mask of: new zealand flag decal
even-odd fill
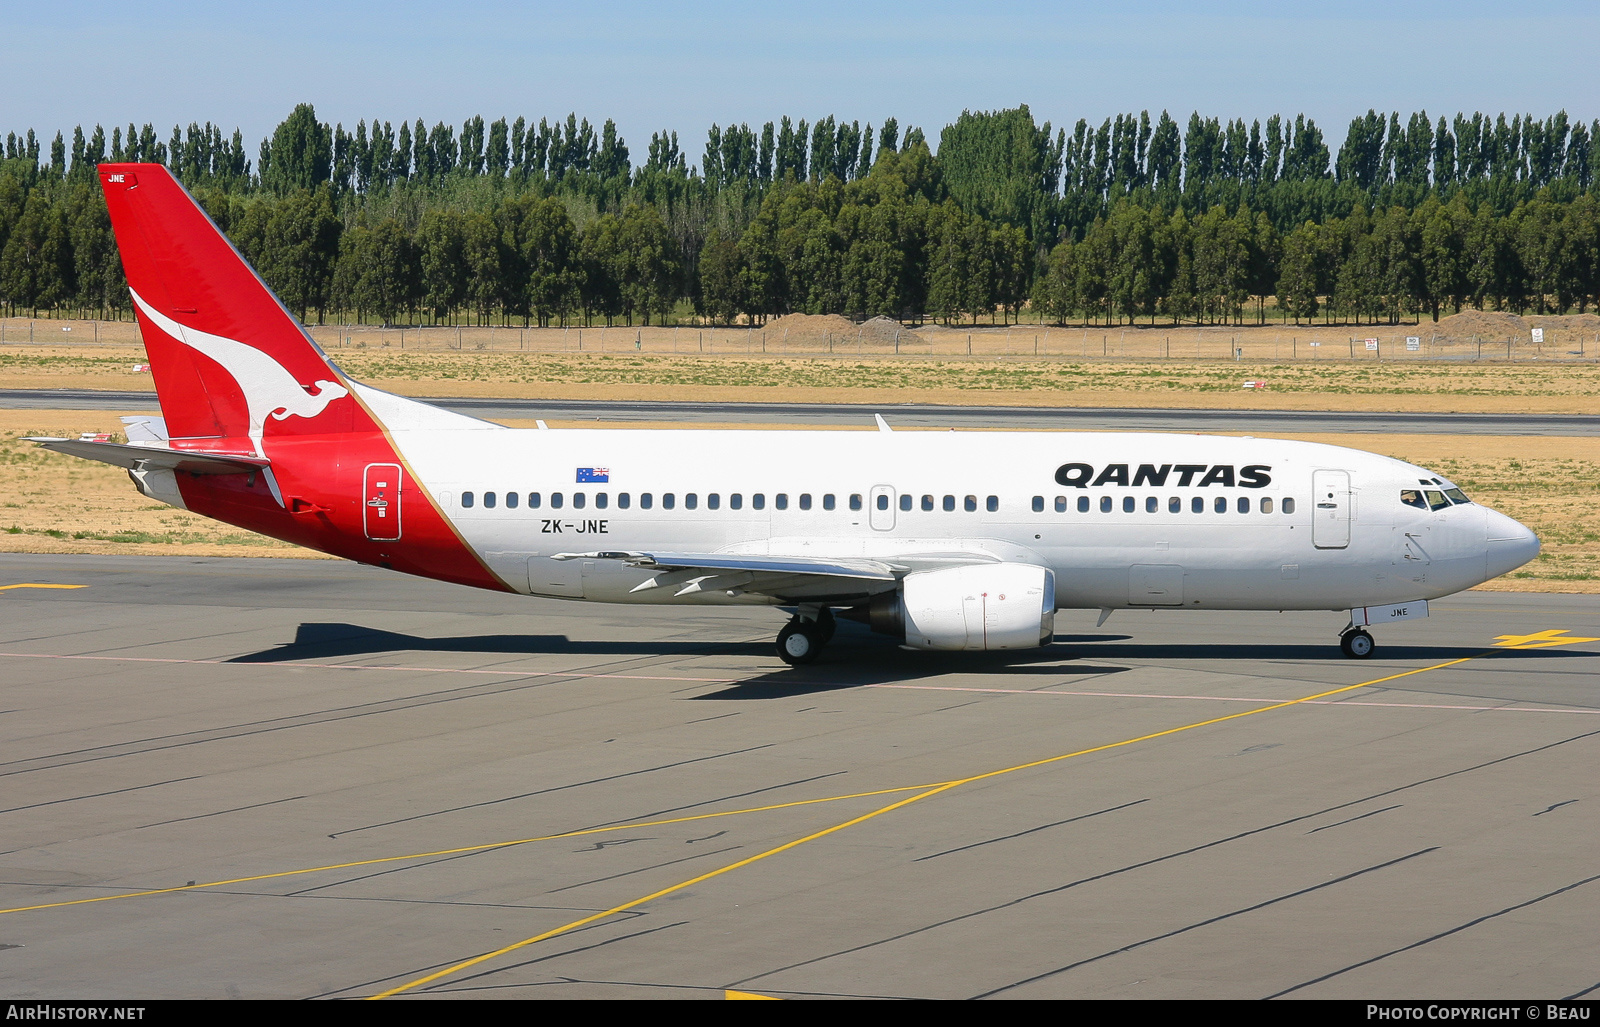
[[[609,483],[609,468],[591,467],[581,467],[576,469],[576,482],[580,484],[587,483]]]

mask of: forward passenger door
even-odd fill
[[[1313,474],[1313,546],[1319,549],[1343,549],[1349,546],[1352,501],[1349,472],[1341,470],[1315,470]]]

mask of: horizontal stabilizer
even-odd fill
[[[257,472],[270,466],[270,460],[261,457],[176,450],[164,446],[85,441],[47,437],[26,437],[23,441],[35,442],[43,448],[73,456],[131,469],[184,471],[193,474],[232,474]]]

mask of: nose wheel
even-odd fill
[[[1342,651],[1346,657],[1354,659],[1365,659],[1371,655],[1375,647],[1374,639],[1369,633],[1363,630],[1351,630],[1346,632],[1341,636],[1340,645]]]
[[[815,611],[802,610],[784,628],[777,637],[776,646],[779,657],[792,667],[812,663],[822,649],[833,636],[836,625],[831,609],[823,607]]]

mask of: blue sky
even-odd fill
[[[469,115],[615,118],[638,163],[655,128],[674,128],[692,159],[699,157],[708,125],[828,115],[880,125],[885,115],[926,128],[931,139],[963,110],[1029,105],[1037,120],[1065,124],[1144,109],[1264,119],[1274,111],[1313,115],[1336,147],[1351,117],[1368,110],[1503,111],[1600,117],[1600,78],[1592,67],[1600,4],[1406,0],[1313,3],[1230,0],[1206,4],[1162,2],[841,2],[817,0],[782,5],[621,0],[558,3],[290,2],[260,4],[64,1],[7,11],[0,132],[33,128],[48,136],[73,124],[154,122],[164,138],[173,124],[208,120],[243,130],[250,152],[296,102],[312,101],[322,119],[353,127],[357,118],[459,123]]]

